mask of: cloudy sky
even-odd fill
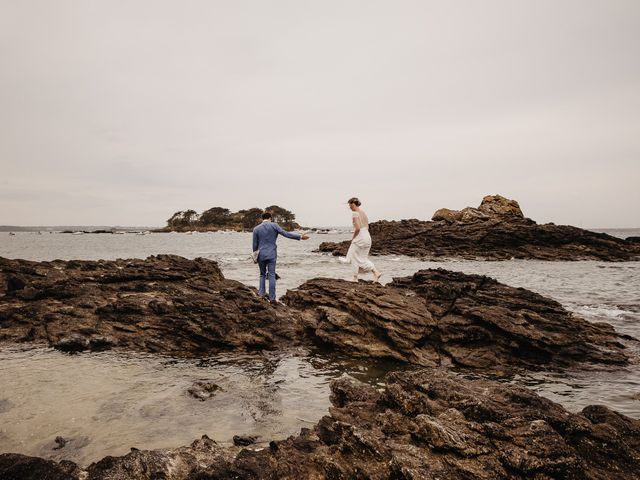
[[[437,208],[477,206],[484,195],[497,193],[519,200],[525,214],[535,220],[591,227],[640,227],[640,3],[636,0],[331,1],[91,0],[0,0],[0,225],[78,224],[161,225],[177,210],[223,206],[234,209],[277,204],[293,210],[305,225],[346,225],[351,220],[344,202],[351,196],[359,196],[372,219],[429,218]]]

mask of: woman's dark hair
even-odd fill
[[[359,207],[361,204],[360,200],[356,197],[353,197],[348,200],[348,204],[354,204]]]

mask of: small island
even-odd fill
[[[288,210],[276,205],[272,205],[263,209],[256,207],[232,212],[228,208],[218,207],[212,207],[199,214],[193,209],[175,212],[167,221],[167,226],[153,232],[178,232],[197,231],[201,232],[212,231],[251,231],[261,220],[262,214],[266,212],[271,213],[274,221],[287,230],[299,229],[300,225],[295,220],[295,214]]]

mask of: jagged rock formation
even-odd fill
[[[432,369],[390,374],[384,391],[347,379],[332,382],[330,415],[323,417],[315,426],[285,440],[271,442],[268,448],[259,450],[244,449],[235,456],[205,437],[189,446],[171,450],[142,451],[136,450],[122,457],[107,457],[83,470],[68,462],[64,464],[12,454],[0,455],[0,478],[35,478],[105,480],[136,479],[199,480],[256,479],[415,479],[482,480],[533,479],[636,480],[640,478],[640,422],[600,406],[588,406],[576,415],[527,389],[487,380],[470,380]],[[29,465],[33,465],[41,474],[38,478],[30,474]]]
[[[113,348],[180,355],[205,355],[228,349],[276,349],[298,344],[324,343],[356,356],[387,358],[429,367],[449,363],[471,368],[566,366],[578,362],[622,365],[628,361],[621,340],[610,325],[589,323],[569,313],[559,303],[524,289],[511,288],[487,277],[440,270],[424,270],[385,286],[328,279],[313,279],[282,297],[286,305],[272,305],[258,298],[255,289],[225,278],[215,262],[201,258],[193,260],[163,254],[143,260],[35,262],[0,258],[0,341],[43,341],[63,351],[101,350]]]
[[[313,279],[284,295],[283,300],[287,305],[304,312],[305,334],[317,343],[328,345],[355,356],[385,358],[425,366],[454,365],[475,369],[500,369],[512,367],[541,368],[556,368],[581,363],[611,364],[622,365],[628,361],[621,338],[610,325],[590,323],[568,312],[557,302],[525,289],[510,287],[488,277],[438,269],[420,271],[410,277],[396,279],[386,286],[364,282],[357,283],[328,279]]]
[[[0,258],[0,341],[43,341],[63,351],[97,350],[115,348],[180,355],[201,355],[227,349],[272,349],[292,342],[296,339],[297,312],[273,306],[257,297],[255,290],[239,282],[225,279],[216,262],[200,258],[192,260],[172,255],[157,255],[143,260],[35,262]]]
[[[640,244],[630,239],[623,239],[570,226],[560,226],[552,224],[541,225],[523,215],[517,202],[497,195],[485,197],[479,208],[466,208],[460,211],[441,209],[434,214],[432,221],[410,220],[374,222],[368,226],[373,239],[372,254],[380,255],[397,254],[432,259],[458,257],[472,259],[501,260],[516,259],[632,261],[640,258]],[[320,244],[319,251],[338,255],[345,255],[349,245],[349,241],[339,243],[327,242]]]

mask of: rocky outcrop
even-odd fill
[[[436,366],[451,363],[468,368],[561,367],[580,362],[622,365],[628,361],[620,338],[610,325],[589,323],[567,312],[559,303],[524,289],[511,288],[487,277],[440,270],[423,270],[408,278],[396,279],[387,286],[328,279],[313,279],[283,296],[283,304],[274,305],[258,298],[255,289],[224,278],[215,261],[160,255],[141,260],[33,262],[0,258],[0,341],[22,341],[45,342],[63,351],[118,349],[195,356],[231,349],[276,349],[298,344],[326,344],[355,356],[391,359],[423,366]],[[215,393],[200,389],[199,398]]]
[[[393,254],[414,256],[427,259],[450,258],[484,259],[489,260],[528,259],[572,261],[576,260],[630,261],[640,259],[640,244],[630,239],[623,239],[574,227],[549,224],[541,225],[523,215],[517,202],[497,195],[485,197],[479,208],[466,208],[460,211],[441,209],[434,214],[432,221],[410,220],[373,222],[369,228],[373,241],[371,253],[379,256]],[[345,256],[350,242],[333,243],[325,242],[320,245],[319,251]]]
[[[610,325],[590,323],[568,312],[557,302],[525,289],[510,287],[488,277],[438,269],[420,271],[410,277],[396,279],[386,286],[364,282],[356,283],[330,279],[313,279],[282,297],[287,305],[304,312],[305,334],[313,340],[354,356],[383,358],[425,366],[453,365],[474,369],[503,369],[512,367],[541,368],[554,368],[585,363],[622,365],[628,362],[622,339]]]
[[[47,464],[56,475],[60,468],[68,468],[69,476],[39,477],[95,480],[144,479],[190,480],[263,479],[437,479],[460,480],[541,479],[640,479],[640,422],[600,406],[589,406],[575,414],[527,389],[484,379],[470,380],[440,371],[426,370],[389,374],[384,391],[346,378],[333,381],[330,414],[324,417],[311,429],[302,429],[299,435],[270,443],[268,449],[242,449],[236,456],[205,437],[189,446],[171,450],[142,451],[136,450],[122,457],[107,457],[81,471],[68,462],[64,465],[35,458],[8,454],[0,455],[0,478],[37,478],[29,475],[8,477],[14,458],[19,457],[23,467],[31,463],[42,469]]]
[[[216,262],[200,258],[193,260],[171,255],[157,255],[143,260],[35,262],[0,258],[0,341],[43,341],[63,351],[99,350],[115,348],[180,355],[208,354],[225,349],[271,349],[291,344],[297,337],[298,314],[282,306],[274,306],[258,298],[255,290],[239,282],[225,279]]]

